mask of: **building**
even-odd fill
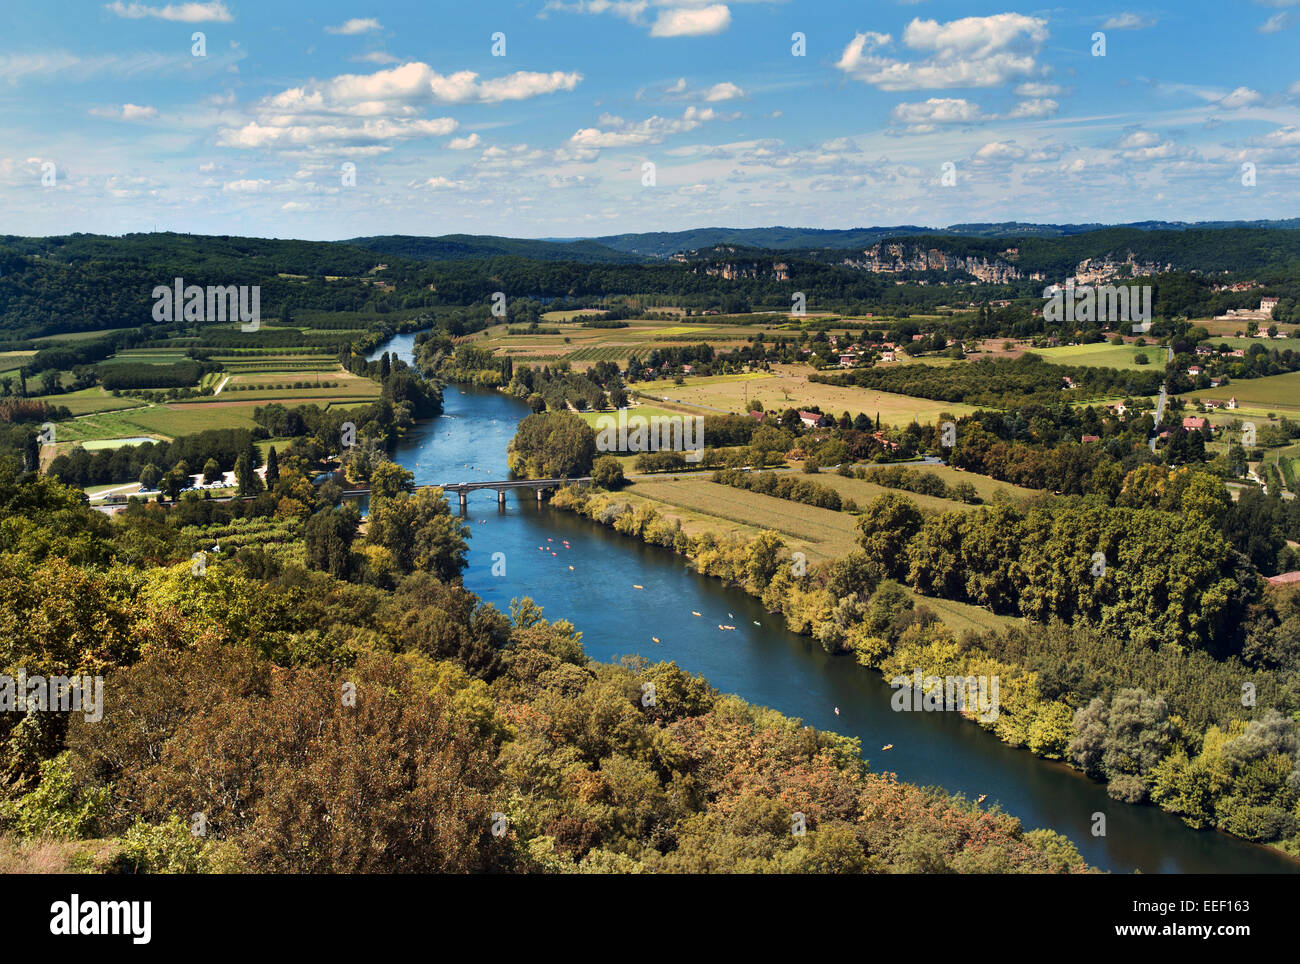
[[[807,428],[816,427],[819,423],[822,416],[818,413],[803,411],[799,411],[798,414],[801,421]]]
[[[1235,410],[1238,406],[1237,400],[1235,396],[1230,398],[1226,404],[1226,408],[1230,410]]]
[[[1083,435],[1081,439],[1081,443],[1089,443],[1101,441],[1099,435]]]
[[[1195,416],[1187,416],[1182,419],[1182,427],[1186,430],[1203,430],[1209,428],[1209,423],[1207,418]]]

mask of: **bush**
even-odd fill
[[[626,482],[621,462],[613,456],[602,456],[595,460],[592,471],[592,477],[595,484],[607,489],[613,490],[622,487]]]

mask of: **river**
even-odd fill
[[[890,706],[892,691],[878,672],[857,665],[850,656],[829,657],[814,640],[789,632],[749,594],[693,572],[683,558],[663,548],[649,546],[570,513],[539,506],[530,492],[512,493],[500,510],[495,491],[470,492],[467,519],[472,533],[464,585],[505,612],[514,597],[531,596],[551,619],[568,618],[583,634],[583,647],[592,658],[611,662],[626,654],[671,661],[706,678],[716,687],[824,729],[859,738],[872,769],[894,771],[901,780],[985,799],[1020,819],[1026,828],[1052,828],[1070,837],[1090,864],[1119,873],[1293,873],[1300,868],[1283,855],[1215,831],[1196,831],[1156,807],[1127,805],[1109,799],[1103,787],[1069,768],[1009,746],[953,713],[895,712]],[[394,459],[414,473],[417,485],[507,479],[506,447],[528,407],[499,393],[447,386],[444,415],[419,426],[395,451]],[[405,334],[378,348],[410,361],[414,336]],[[1093,836],[1094,814],[1105,814],[1105,836]],[[493,575],[494,554],[503,553],[504,575]],[[735,631],[719,631],[718,624],[734,625]]]

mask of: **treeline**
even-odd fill
[[[263,431],[255,433],[245,429],[212,429],[168,441],[148,442],[111,449],[88,450],[79,446],[55,458],[49,466],[48,474],[69,485],[83,487],[139,479],[147,466],[153,465],[158,475],[184,461],[196,473],[211,459],[223,470],[233,470],[238,456],[252,448],[257,439],[266,437]]]
[[[142,364],[122,362],[100,367],[100,381],[103,388],[110,391],[140,389],[179,388],[195,386],[205,372],[219,370],[215,364],[189,361],[164,365]]]
[[[715,471],[711,477],[711,481],[786,500],[832,510],[857,511],[857,503],[851,499],[842,499],[834,488],[786,473],[780,474],[772,472],[747,472],[736,469]]]

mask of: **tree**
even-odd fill
[[[265,479],[268,488],[272,487],[278,482],[280,477],[278,460],[278,456],[275,446],[269,448],[266,464]]]
[[[246,450],[238,456],[235,467],[235,471],[238,495],[242,497],[255,495],[262,490],[261,480],[255,472],[252,454]]]
[[[905,575],[908,567],[907,545],[921,528],[924,518],[911,500],[896,493],[884,493],[868,505],[858,520],[859,543],[869,556],[878,561],[890,577],[899,578]]]
[[[595,431],[579,416],[570,412],[550,412],[529,415],[521,422],[509,446],[508,461],[511,471],[518,476],[526,478],[573,478],[590,475],[596,449]]]
[[[370,481],[371,496],[372,500],[394,498],[401,494],[412,491],[414,477],[413,473],[396,463],[389,461],[383,461],[372,470]]]
[[[162,472],[156,464],[150,462],[143,467],[140,473],[139,482],[142,487],[147,490],[153,490],[157,485]]]
[[[214,458],[208,458],[204,465],[203,472],[203,481],[206,483],[218,482],[222,480],[223,474],[218,461]]]
[[[612,490],[620,488],[625,484],[625,479],[622,464],[615,456],[602,456],[594,460],[592,474],[593,481],[601,487]]]
[[[307,566],[311,569],[328,572],[336,578],[346,579],[351,571],[351,549],[359,519],[355,508],[350,504],[341,508],[323,510],[314,514],[307,522],[304,528]]]

